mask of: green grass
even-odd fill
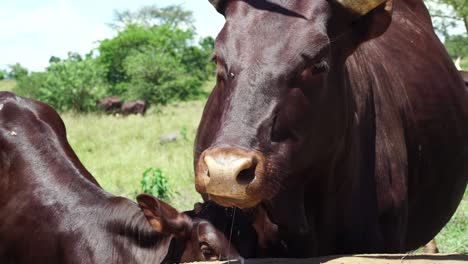
[[[463,70],[468,71],[468,58],[465,58],[461,60],[460,65]]]
[[[13,87],[16,85],[16,81],[12,80],[1,80],[0,83],[0,91],[12,91]]]
[[[442,230],[436,237],[436,241],[440,251],[443,252],[451,252],[468,253],[468,189],[466,189],[463,199],[458,208],[458,209],[450,221]]]
[[[180,210],[192,209],[195,202],[201,200],[194,188],[193,179],[193,144],[196,131],[201,115],[204,104],[203,100],[176,104],[158,109],[153,109],[144,117],[139,116],[119,117],[93,114],[81,115],[67,113],[62,115],[67,128],[68,140],[85,166],[97,179],[104,189],[112,193],[128,197],[133,199],[139,191],[142,174],[149,167],[160,168],[168,179],[170,189],[177,192],[171,202],[174,206]],[[161,145],[158,138],[163,134],[174,132],[180,132],[184,126],[187,130],[187,140],[181,139],[175,142]]]

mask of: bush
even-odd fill
[[[49,66],[47,70],[47,80],[39,95],[40,100],[50,104],[59,111],[66,111],[71,110],[81,112],[86,112],[94,110],[96,106],[96,101],[104,95],[104,89],[103,76],[104,72],[102,68],[96,63],[94,59],[84,59],[78,58],[73,54],[66,60],[54,63]]]
[[[189,45],[195,36],[194,32],[190,29],[183,30],[167,24],[149,27],[140,25],[129,25],[114,38],[102,41],[99,47],[100,55],[97,60],[105,69],[106,80],[110,85],[106,95],[116,95],[128,99],[143,99],[152,104],[165,104],[172,101],[182,100],[183,101],[201,97],[206,95],[201,88],[203,81],[207,79],[214,66],[209,61],[213,47],[213,38],[204,39],[199,46]]]
[[[74,53],[70,53],[68,59],[51,63],[46,72],[34,72],[29,75],[18,78],[18,84],[13,90],[20,95],[36,99],[49,104],[59,111],[69,111],[86,112],[95,110],[96,106],[96,101],[103,96],[105,88],[103,77],[104,72],[94,59],[89,58],[84,60],[78,55]]]
[[[168,181],[159,168],[149,168],[143,172],[143,177],[141,183],[141,189],[143,193],[150,194],[164,201],[169,201],[172,195],[171,194],[168,187]]]
[[[28,75],[28,69],[27,69],[18,63],[17,63],[13,65],[9,65],[10,70],[9,74],[9,78],[17,80],[19,80]]]
[[[181,100],[183,101],[198,98],[204,94],[201,88],[201,81],[195,76],[191,76],[187,74],[183,66],[173,57],[155,48],[151,48],[147,50],[133,54],[127,58],[124,65],[127,73],[131,80],[128,90],[125,97],[131,99],[143,99],[153,104],[166,104],[172,101]]]
[[[0,80],[4,80],[7,76],[7,72],[4,70],[0,70]]]
[[[456,36],[451,36],[447,37],[444,43],[444,45],[446,48],[450,56],[454,59],[458,58],[459,57],[467,58],[468,56],[468,36],[460,35],[454,35]]]
[[[41,90],[46,86],[47,78],[47,72],[33,72],[29,75],[24,76],[17,80],[17,85],[13,88],[13,92],[17,93],[17,94],[22,96],[36,99],[41,100]]]

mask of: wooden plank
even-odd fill
[[[468,255],[464,254],[372,254],[370,255],[338,256],[331,256],[307,259],[256,259],[238,260],[226,262],[199,262],[197,263],[222,264],[228,263],[235,264],[276,264],[280,263],[293,264],[463,264],[468,264]]]

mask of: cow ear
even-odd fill
[[[200,214],[203,210],[203,204],[198,202],[194,204],[194,208],[193,210],[196,215]]]
[[[392,20],[393,6],[393,0],[388,0],[370,12],[358,18],[354,23],[353,27],[355,32],[358,37],[358,42],[361,43],[380,36],[387,30],[390,25]]]
[[[189,230],[191,226],[191,222],[190,218],[186,215],[177,211],[175,208],[153,196],[146,194],[141,194],[137,196],[137,201],[139,205],[147,219],[150,224],[156,232],[168,235],[174,235],[178,237],[186,235]]]

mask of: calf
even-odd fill
[[[106,112],[111,113],[115,113],[119,112],[121,107],[122,107],[123,102],[122,101],[119,97],[113,96],[109,96],[111,97],[106,97],[102,99],[98,100],[97,104],[98,108],[99,108]]]
[[[128,199],[112,195],[101,189],[94,178],[83,166],[67,142],[65,126],[58,114],[46,104],[16,96],[12,93],[2,92],[0,98],[0,263],[166,263],[237,258],[239,255],[237,249],[231,247],[224,235],[209,222],[196,210],[184,213],[180,213],[169,205],[149,195],[139,195],[137,204]],[[255,237],[243,236],[244,242],[255,241]],[[242,230],[233,230],[237,234]]]
[[[124,102],[121,108],[121,113],[124,115],[135,114],[139,114],[143,115],[146,113],[147,107],[148,107],[146,102],[143,100],[132,100],[134,101],[130,101]]]

